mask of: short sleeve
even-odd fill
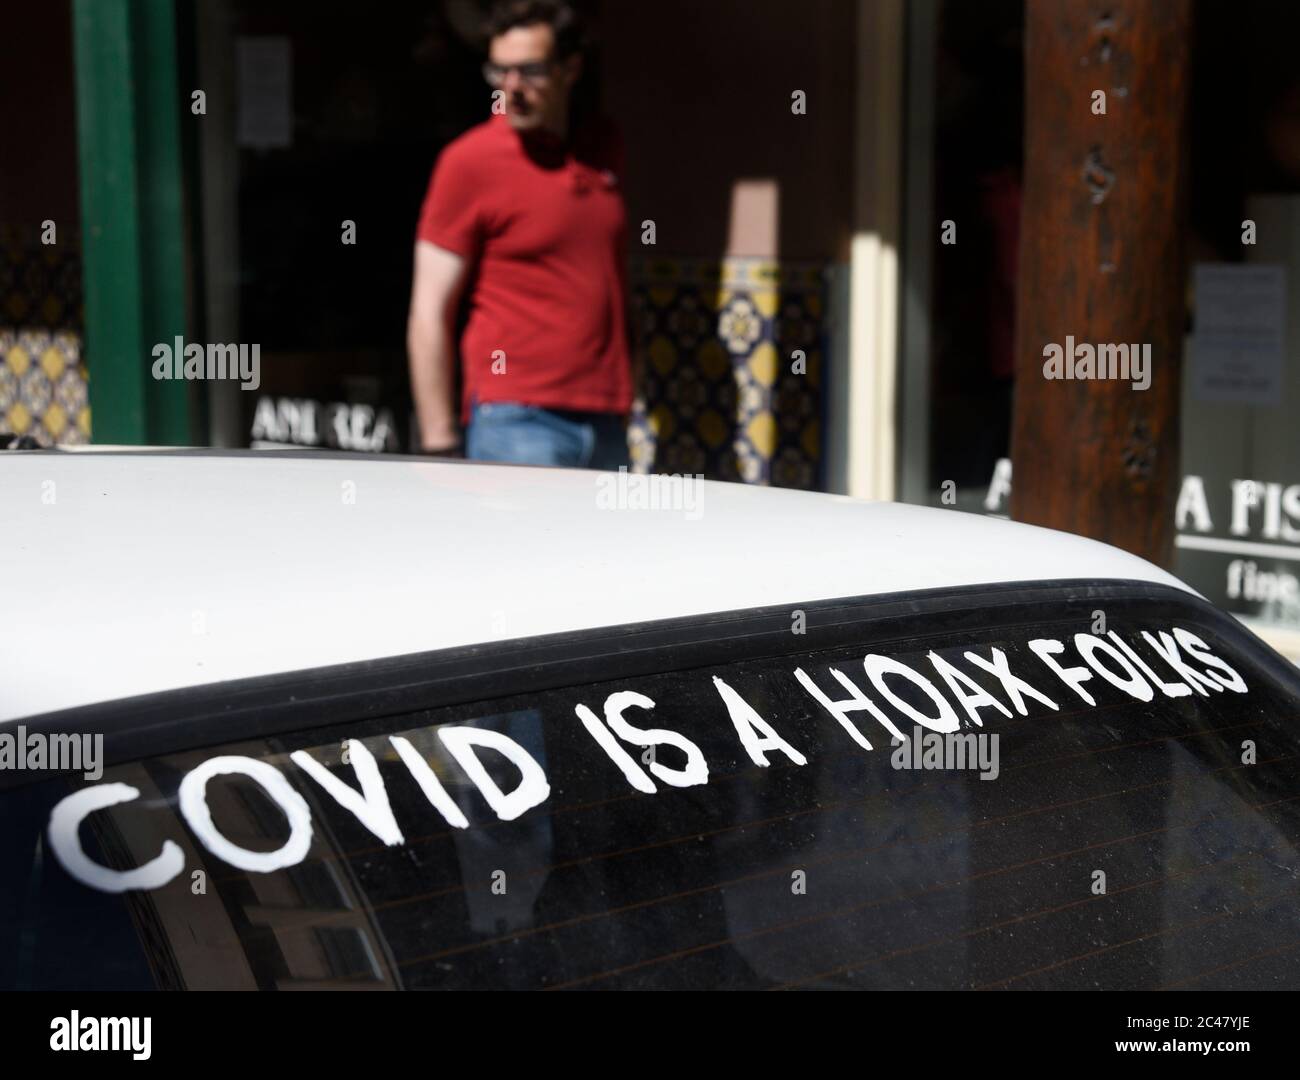
[[[443,150],[435,164],[422,208],[417,229],[417,239],[426,241],[466,258],[473,258],[478,254],[481,242],[480,184],[475,183],[471,161],[453,144]]]

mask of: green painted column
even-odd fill
[[[93,440],[98,443],[188,445],[192,440],[187,383],[152,379],[153,346],[171,342],[186,331],[186,279],[179,130],[180,111],[173,0],[73,0],[73,10],[85,302],[85,355],[88,368]]]

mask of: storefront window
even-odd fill
[[[1236,3],[1202,0],[1195,5],[1189,126],[1191,162],[1187,282],[1187,329],[1182,364],[1181,472],[1174,571],[1218,604],[1265,630],[1283,650],[1300,658],[1300,429],[1291,413],[1300,396],[1300,356],[1287,328],[1300,326],[1300,87],[1288,43],[1300,28],[1300,11],[1260,2]],[[1010,420],[1014,397],[1015,320],[1024,108],[1023,4],[1012,2],[979,8],[938,0],[913,7],[909,24],[908,169],[901,361],[900,493],[907,500],[1006,515],[1011,491]]]

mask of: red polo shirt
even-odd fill
[[[472,401],[506,401],[562,409],[628,413],[633,396],[626,332],[624,255],[626,219],[619,183],[621,155],[611,129],[590,130],[571,145],[550,138],[522,140],[504,116],[494,116],[446,145],[436,162],[420,216],[417,237],[467,258],[472,264],[467,288],[468,318],[461,340],[463,419],[467,420]]]

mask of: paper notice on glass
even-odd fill
[[[236,44],[236,61],[238,97],[237,144],[242,147],[259,148],[282,148],[290,146],[292,141],[292,65],[290,39],[283,36],[238,37]]]
[[[1285,273],[1283,265],[1255,265],[1200,263],[1195,265],[1195,328],[1192,343],[1193,394],[1197,400],[1262,405],[1281,404],[1285,340]]]

